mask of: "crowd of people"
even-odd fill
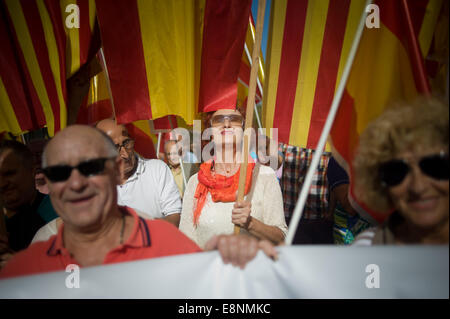
[[[274,149],[275,167],[270,166],[258,156],[249,156],[245,179],[244,200],[237,199],[242,153],[244,114],[239,108],[219,110],[206,115],[206,129],[211,129],[214,145],[212,157],[187,170],[183,167],[184,160],[175,137],[164,144],[166,162],[158,159],[145,159],[134,151],[134,141],[124,125],[119,125],[112,119],[105,119],[93,126],[71,125],[56,134],[45,146],[39,171],[27,146],[15,141],[5,140],[0,143],[0,206],[2,213],[0,220],[0,278],[62,270],[69,264],[77,264],[83,267],[218,249],[224,262],[243,267],[255,257],[258,250],[275,259],[277,255],[275,247],[284,243],[288,228],[280,178],[284,163],[283,157]],[[393,106],[369,125],[361,136],[353,165],[352,180],[334,158],[329,159],[326,175],[329,193],[328,208],[325,214],[327,243],[363,245],[409,244],[448,244],[449,218],[448,103],[432,99],[421,99],[416,102]],[[358,199],[372,209],[387,214],[386,222],[377,226],[364,219],[352,205],[348,196],[351,183]],[[45,175],[44,182],[36,182],[37,173]],[[43,188],[48,194],[40,193]]]

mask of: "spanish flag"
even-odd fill
[[[333,147],[333,154],[352,176],[351,162],[358,144],[359,136],[371,121],[377,117],[392,103],[401,100],[412,100],[420,94],[429,94],[430,90],[423,60],[430,48],[442,5],[442,0],[405,1],[401,0],[394,1],[376,1],[379,11],[380,23],[379,28],[365,28],[362,35],[360,42],[330,136]],[[351,198],[364,210],[372,215],[380,223],[387,215],[372,211],[362,203],[355,198],[353,188],[351,188]]]
[[[25,1],[5,0],[0,3],[1,17],[0,36],[2,42],[0,76],[0,96],[2,119],[0,123],[0,128],[17,134],[46,126],[50,136],[65,127],[67,122],[67,113],[66,104],[67,98],[66,79],[78,71],[81,66],[87,62],[92,54],[92,35],[95,19],[95,7],[93,1],[85,0],[64,0],[60,1],[46,0]],[[73,18],[76,23],[77,27],[69,28],[72,11],[66,9],[74,8]]]

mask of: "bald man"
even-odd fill
[[[173,176],[168,166],[162,161],[155,159],[143,159],[136,154],[134,148],[134,141],[129,135],[128,131],[124,125],[117,125],[113,119],[106,119],[97,123],[96,127],[108,135],[113,141],[123,162],[123,171],[121,177],[121,181],[118,187],[118,201],[119,205],[129,206],[153,218],[162,218],[178,227],[180,219],[181,205],[181,197]]]
[[[73,125],[56,134],[46,147],[43,154],[43,171],[49,187],[52,204],[63,221],[56,235],[44,242],[35,243],[13,257],[6,265],[0,274],[0,278],[32,274],[51,271],[64,270],[70,263],[84,267],[180,254],[200,252],[200,248],[192,241],[171,224],[161,220],[145,220],[137,215],[133,208],[117,206],[117,186],[120,182],[124,162],[120,157],[113,142],[99,130],[87,126]],[[276,252],[267,242],[259,243],[255,239],[245,236],[226,235],[212,238],[206,249],[218,249],[225,262],[229,262],[242,267],[255,256],[259,246],[269,255],[275,256]]]

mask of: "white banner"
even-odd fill
[[[80,268],[78,273],[72,269],[67,272],[57,272],[0,280],[0,298],[93,298],[206,299],[215,298],[228,299],[235,298],[256,299],[321,298],[449,298],[449,246],[336,247],[336,246],[314,246],[303,246],[279,247],[279,260],[274,262],[261,253],[243,270],[223,263],[218,252],[210,252],[160,258],[103,266]]]

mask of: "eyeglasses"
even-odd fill
[[[129,151],[133,149],[134,145],[134,140],[132,139],[127,139],[123,141],[122,144],[115,144],[115,145],[118,150],[118,152],[120,152],[122,147],[126,149],[125,150]]]
[[[244,121],[243,117],[241,115],[233,114],[231,115],[216,115],[212,117],[211,121],[211,125],[214,126],[220,126],[224,125],[225,121],[225,120],[229,119],[228,120],[232,126],[242,126]]]
[[[449,160],[448,155],[442,152],[438,154],[423,157],[418,161],[418,165],[424,174],[436,180],[449,180]],[[398,185],[405,179],[412,167],[404,160],[395,159],[381,164],[379,168],[379,174],[381,181],[384,185],[389,187]]]
[[[77,169],[83,176],[87,177],[94,176],[100,174],[104,171],[106,161],[115,158],[113,157],[109,158],[100,158],[84,161],[80,163],[76,166],[64,165],[57,165],[44,168],[43,171],[44,175],[52,182],[59,182],[66,181],[71,175],[73,169]]]

